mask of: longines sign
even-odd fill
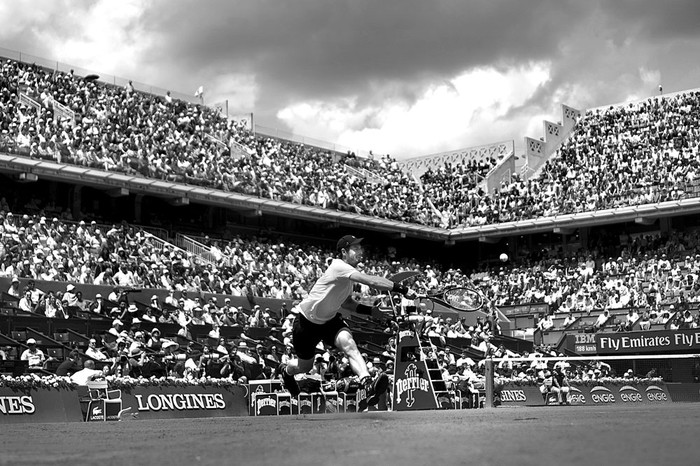
[[[139,417],[146,419],[159,418],[215,417],[248,415],[245,396],[246,389],[241,386],[219,387],[203,387],[191,386],[189,387],[137,387],[133,389],[122,390],[122,400],[124,408],[131,407],[131,413],[138,413]]]
[[[79,422],[83,420],[77,393],[74,389],[35,389],[17,390],[6,387],[0,387],[0,424],[9,423],[56,422]]]
[[[595,335],[595,346],[598,354],[650,353],[681,351],[700,351],[700,329],[687,329],[685,330],[667,330],[648,332],[612,333],[600,333]]]

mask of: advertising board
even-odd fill
[[[662,382],[656,382],[647,383],[631,381],[622,381],[618,383],[596,383],[571,385],[568,397],[570,405],[641,405],[667,403],[672,401],[666,384]],[[552,403],[547,401],[537,385],[521,385],[513,383],[507,383],[498,390],[500,400],[502,405],[519,406],[542,406]]]

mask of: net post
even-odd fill
[[[490,354],[485,360],[485,401],[484,408],[489,409],[494,408],[494,381],[493,360]]]

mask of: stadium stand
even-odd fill
[[[102,83],[7,59],[0,69],[0,151],[32,159],[190,185],[374,217],[445,228],[500,223],[697,197],[698,92],[690,92],[586,113],[536,178],[514,178],[490,194],[478,184],[499,160],[491,158],[441,166],[414,179],[388,155],[367,159],[261,135],[207,107]],[[3,287],[0,339],[7,360],[17,361],[32,337],[50,359],[40,370],[55,371],[55,363],[74,350],[114,375],[175,374],[182,376],[272,377],[289,336],[282,304],[301,299],[334,254],[332,246],[283,234],[262,237],[239,230],[225,238],[215,227],[185,236],[175,222],[166,228],[152,218],[140,226],[88,207],[72,213],[66,200],[27,198],[12,182],[0,188],[0,283]],[[371,274],[389,276],[400,271],[419,269],[424,274],[409,285],[423,292],[450,285],[475,285],[495,307],[541,304],[552,316],[552,327],[538,329],[539,313],[506,318],[504,313],[478,313],[462,324],[447,312],[436,313],[422,335],[436,353],[444,351],[443,377],[449,381],[459,370],[450,366],[450,358],[463,351],[477,363],[458,366],[464,378],[483,375],[481,362],[486,354],[556,354],[565,333],[639,330],[646,321],[651,329],[698,327],[699,234],[692,226],[676,231],[667,225],[634,235],[610,235],[591,230],[586,244],[564,250],[521,250],[509,265],[472,264],[473,271],[436,259],[409,257],[410,251],[383,250],[362,265]],[[348,319],[368,357],[384,365],[390,358],[384,351],[391,327],[382,319],[353,316]],[[373,300],[370,289],[356,289],[359,299]],[[612,315],[605,325],[595,325],[604,309]],[[511,338],[516,330],[532,339]],[[15,373],[17,366],[6,365],[3,370]],[[628,321],[629,308],[638,316]]]

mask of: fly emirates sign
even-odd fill
[[[600,354],[620,354],[624,353],[665,352],[684,350],[700,350],[700,329],[689,329],[683,330],[644,332],[616,333],[606,334],[595,334],[597,352]]]

